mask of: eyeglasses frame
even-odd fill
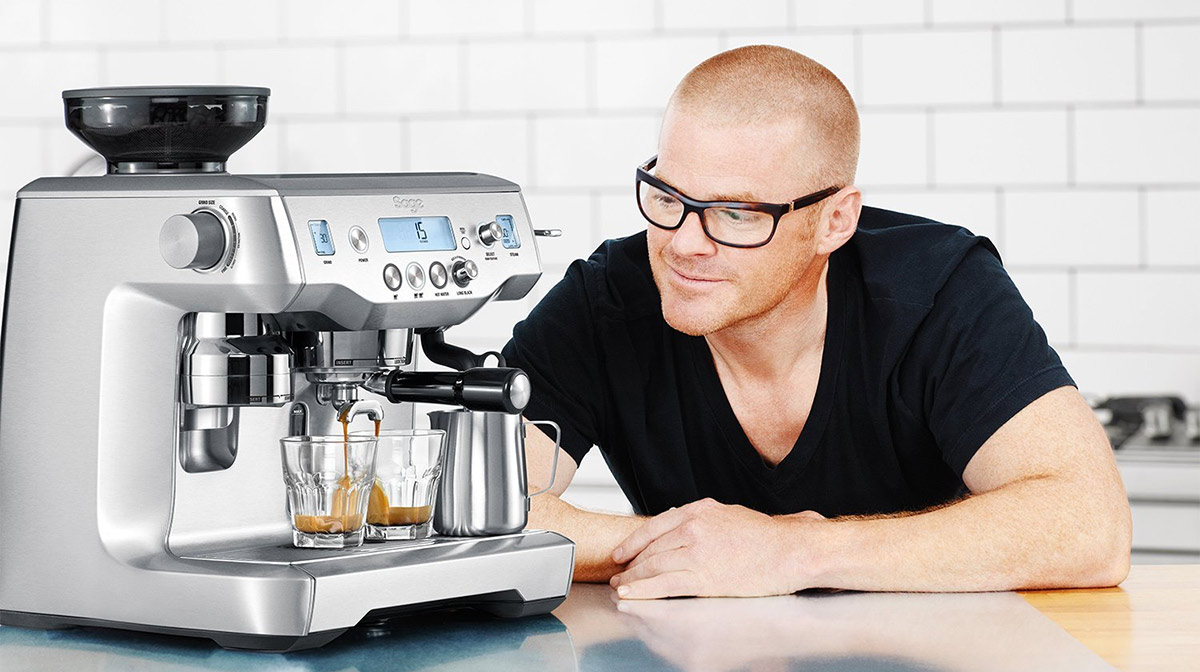
[[[691,198],[648,172],[656,165],[659,156],[655,155],[638,167],[635,176],[635,197],[638,203],[639,211],[648,222],[661,229],[671,231],[678,230],[686,220],[689,213],[695,212],[706,236],[711,240],[719,244],[734,248],[747,249],[765,246],[772,240],[777,230],[781,217],[789,213],[812,205],[840,191],[841,187],[830,187],[801,197],[788,203],[774,203],[731,201],[703,201]],[[720,207],[730,209],[756,211],[772,215],[773,223],[770,235],[763,242],[751,244],[737,244],[719,240],[709,232],[704,216],[704,211],[711,207]],[[640,185],[642,181],[678,199],[684,206],[683,214],[674,226],[665,226],[651,219],[645,212],[641,202]]]

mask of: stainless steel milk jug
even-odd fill
[[[433,524],[438,533],[449,536],[488,536],[513,533],[523,530],[527,523],[530,497],[547,492],[553,484],[553,473],[556,469],[561,435],[558,425],[551,421],[525,421],[516,413],[457,410],[429,412],[431,427],[445,431],[445,451],[437,501],[434,510]],[[551,484],[536,493],[528,493],[524,441],[526,424],[548,425],[556,429]]]

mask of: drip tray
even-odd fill
[[[530,532],[522,532],[514,534],[490,537],[443,537],[437,536],[416,540],[401,540],[378,543],[368,543],[358,547],[331,549],[297,548],[289,544],[264,546],[182,555],[183,559],[273,565],[299,565],[335,561],[343,561],[351,557],[379,556],[425,550],[417,555],[454,556],[469,548],[476,547],[493,548],[512,544],[511,540],[526,536]]]

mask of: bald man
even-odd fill
[[[565,277],[515,330],[503,354],[531,375],[535,393],[525,416],[561,424],[563,453],[551,494],[534,498],[530,526],[561,531],[577,543],[575,580],[610,582],[622,598],[783,595],[812,587],[907,591],[971,591],[1116,585],[1128,574],[1131,516],[1108,440],[988,242],[962,228],[861,205],[862,193],[853,185],[859,138],[857,110],[844,86],[820,64],[787,49],[756,45],[719,54],[694,68],[676,88],[664,116],[657,155],[636,170],[638,206],[648,223],[646,232],[606,242],[587,259],[572,263]],[[619,516],[581,510],[559,499],[582,457],[597,445],[638,516]],[[532,487],[548,483],[555,444],[533,430],[526,445]]]

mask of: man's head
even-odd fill
[[[649,227],[650,264],[663,302],[664,319],[676,329],[692,335],[709,334],[766,314],[786,304],[810,301],[828,255],[848,239],[856,224],[862,195],[852,186],[858,157],[859,125],[854,103],[842,83],[824,67],[802,55],[780,47],[754,46],[727,51],[703,62],[687,75],[673,93],[663,120],[655,176],[690,198],[707,201],[750,201],[782,204],[832,186],[842,190],[811,206],[782,215],[771,241],[763,247],[740,249],[718,244],[705,235],[698,216],[690,213],[677,230]]]

